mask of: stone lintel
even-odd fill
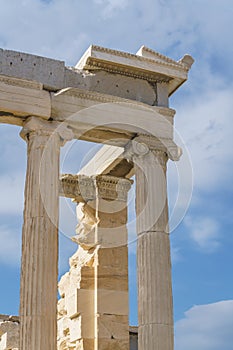
[[[86,202],[90,201],[95,200],[97,195],[101,198],[109,200],[127,201],[127,194],[132,184],[132,180],[125,179],[107,175],[88,176],[84,175],[79,175],[65,174],[60,177],[60,196],[71,198],[77,202]],[[95,191],[97,186],[98,191],[99,192]]]
[[[157,136],[170,137],[172,134],[172,128],[175,111],[166,107],[149,106],[144,103],[106,94],[75,88],[70,88],[64,89],[55,94],[52,94],[44,90],[42,83],[15,78],[0,76],[0,122],[5,123],[20,125],[22,126],[24,122],[29,116],[33,116],[47,120],[53,120],[61,123],[65,121],[73,128],[75,138],[96,142],[106,142],[110,144],[121,145],[125,145],[135,134],[145,127],[147,129],[153,124],[153,131]]]
[[[28,116],[32,115],[48,120],[51,115],[51,105],[50,96],[49,92],[43,90],[42,84],[32,81],[25,81],[27,80],[13,78],[0,75],[0,122],[5,123],[20,125],[22,125],[24,121]]]
[[[105,94],[90,91],[86,91],[76,88],[69,88],[52,95],[51,101],[52,105],[52,112],[51,116],[54,120],[62,122],[65,121],[76,131],[78,138],[87,139],[93,131],[97,129],[99,133],[98,137],[101,141],[101,133],[106,139],[106,143],[110,142],[110,144],[117,143],[117,138],[122,145],[122,141],[133,138],[138,133],[149,132],[158,137],[173,138],[173,122],[175,110],[165,107],[149,106],[143,103]],[[106,134],[110,131],[110,135]]]

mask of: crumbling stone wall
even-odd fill
[[[15,316],[0,315],[0,350],[18,350],[19,348],[19,317]]]

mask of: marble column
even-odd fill
[[[168,157],[165,147],[156,140],[148,136],[139,137],[133,142],[133,146],[136,181],[136,204],[137,226],[138,241],[137,248],[138,292],[138,350],[173,350],[174,346],[173,323],[173,309],[172,288],[170,247],[168,221],[167,189],[166,174],[166,165]]]
[[[57,322],[56,312],[57,300],[58,241],[58,213],[59,161],[59,155],[61,139],[71,139],[71,132],[65,127],[61,127],[56,123],[44,121],[38,118],[32,117],[26,121],[23,129],[20,134],[27,142],[28,147],[27,152],[27,168],[25,190],[25,196],[24,219],[22,239],[22,250],[20,304],[20,350],[55,350],[57,347],[56,334]]]
[[[95,301],[95,319],[96,325],[95,330],[96,346],[95,350],[102,350],[107,349],[112,350],[116,349],[121,350],[129,350],[129,325],[128,264],[128,234],[126,225],[127,223],[127,204],[128,192],[131,186],[130,180],[104,176],[99,176],[96,181],[97,193],[96,214],[98,222],[96,229],[96,236],[98,244],[97,259],[97,263],[95,266],[95,288],[96,292]]]
[[[100,175],[89,179],[93,181],[95,191],[94,196],[90,196],[90,188],[94,188],[90,183],[88,188],[80,186],[83,198],[94,198],[78,205],[77,211],[79,222],[74,239],[80,246],[77,252],[75,259],[79,261],[79,281],[75,299],[71,312],[67,311],[67,315],[71,317],[73,324],[76,317],[78,323],[81,318],[81,335],[77,332],[76,346],[81,336],[84,350],[102,350],[106,349],[111,350],[129,350],[128,297],[128,253],[127,240],[128,236],[127,231],[127,195],[131,185],[131,180],[105,175]]]

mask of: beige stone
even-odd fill
[[[20,349],[27,350],[51,350],[56,348],[56,334],[57,322],[56,318],[57,300],[57,275],[58,253],[58,196],[59,174],[59,153],[61,138],[65,139],[66,133],[62,129],[59,131],[56,124],[39,120],[34,117],[29,119],[25,124],[22,133],[28,143],[28,160],[25,191],[25,200],[22,251],[21,276],[20,315]]]
[[[75,317],[77,318],[72,319],[72,322],[70,322],[70,328],[69,326],[70,334],[70,339],[69,339],[71,343],[76,342],[76,341],[81,339],[83,336],[81,329],[81,316],[79,317]]]
[[[123,340],[115,339],[101,339],[100,337],[98,344],[98,350],[110,350],[108,349],[115,350],[123,350],[128,349],[129,345],[129,340],[127,339]]]
[[[11,78],[5,79],[1,79],[0,75],[0,107],[3,112],[0,117],[3,122],[10,122],[9,116],[17,116],[21,118],[21,121],[15,123],[21,125],[23,124],[23,117],[30,115],[39,116],[40,118],[49,119],[51,114],[51,104],[50,97],[49,93],[43,90],[41,84],[35,83],[29,83],[26,81],[19,80]]]
[[[173,140],[174,110],[168,108],[170,95],[186,80],[193,61],[192,56],[186,55],[177,62],[143,45],[135,55],[91,45],[75,67],[65,67],[64,62],[12,51],[0,49],[0,122],[23,126],[22,136],[28,144],[28,160],[26,180],[21,274],[20,321],[20,350],[125,350],[129,350],[128,309],[127,197],[132,182],[126,179],[136,173],[136,199],[138,250],[139,350],[173,350],[173,328],[171,272],[166,181],[166,163],[168,159],[178,160],[182,153]],[[70,260],[70,270],[59,282],[60,299],[57,306],[58,326],[58,341],[56,342],[57,252],[58,234],[58,194],[71,198],[78,203],[77,214],[79,221],[73,240],[80,246]],[[59,146],[74,138],[107,144],[78,175],[64,174],[59,182]],[[9,350],[12,346],[11,341],[16,338],[13,328],[4,331],[4,322],[0,325],[1,333],[0,348]]]
[[[187,73],[193,62],[192,58],[189,55],[190,59],[189,64],[184,64],[183,59],[178,62],[170,59],[165,56],[143,46],[139,50],[136,55],[129,54],[124,52],[108,49],[92,45],[84,54],[76,65],[77,68],[82,69],[88,69],[93,71],[101,69],[103,70],[130,76],[143,78],[150,81],[156,80],[163,80],[168,83],[172,80],[174,85],[170,89],[170,94],[184,82],[187,80]]]
[[[138,287],[138,320],[139,324],[138,331],[138,341],[139,349],[154,350],[172,350],[174,346],[173,343],[173,310],[171,273],[170,246],[168,231],[168,214],[166,190],[166,168],[167,156],[164,152],[150,150],[148,146],[148,150],[141,156],[135,156],[136,168],[136,204],[138,240],[137,249]]]
[[[9,350],[13,349],[18,350],[19,346],[19,324],[15,322],[9,321],[4,321],[0,322],[0,350]]]
[[[109,339],[113,337],[115,339],[123,339],[127,340],[129,336],[128,321],[128,315],[110,315],[104,314],[101,318],[98,329],[98,336],[102,339],[104,338]]]
[[[98,312],[102,314],[119,315],[128,315],[128,290],[126,291],[103,289],[98,288],[98,301],[97,299],[98,307]]]
[[[78,210],[80,222],[77,229],[78,234],[82,233],[88,239],[84,242],[79,240],[81,246],[70,260],[71,269],[64,279],[61,280],[61,290],[65,285],[65,308],[71,320],[69,341],[86,350],[89,342],[97,349],[101,348],[103,336],[101,334],[108,330],[105,334],[106,339],[103,342],[107,346],[111,346],[109,350],[116,347],[116,342],[112,337],[118,337],[120,343],[124,341],[124,346],[129,343],[128,324],[128,263],[127,240],[127,228],[126,230],[127,214],[126,205],[124,201],[113,200],[107,202],[102,196],[112,196],[111,187],[113,182],[109,183],[108,191],[103,191],[102,186],[107,186],[99,178],[97,181],[98,194],[97,192],[98,199],[79,206]],[[93,235],[93,240],[96,237],[98,244],[89,245],[93,247],[89,251],[87,243]],[[74,327],[75,322],[80,322],[81,338],[84,340],[82,346],[80,342],[78,329]],[[71,327],[77,330],[73,332],[74,335],[71,342]],[[124,331],[120,337],[121,330]],[[109,315],[108,322],[106,315]],[[129,185],[126,190],[130,189]],[[127,197],[122,196],[122,199]],[[68,280],[68,287],[66,283]]]

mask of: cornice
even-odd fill
[[[188,68],[181,62],[177,62],[171,59],[166,56],[159,53],[151,49],[147,48],[145,48],[148,52],[155,53],[159,58],[163,60],[164,61],[156,60],[155,58],[151,58],[140,56],[136,54],[133,54],[122,51],[106,48],[94,45],[90,46],[90,51],[96,50],[96,51],[109,54],[116,55],[119,57],[135,59],[135,60],[153,63],[157,63],[168,67],[173,67],[179,70],[188,72]]]
[[[171,64],[176,66],[179,67],[183,66],[184,69],[188,69],[187,68],[184,64],[179,61],[178,62],[158,52],[143,45],[139,50],[136,55],[140,57],[140,56],[148,59],[149,60],[156,60],[155,57],[157,57],[163,61],[164,61]],[[143,56],[144,51],[145,52],[149,52],[148,53],[153,55],[154,58],[150,58]],[[141,55],[139,54],[140,50],[142,50],[142,54]]]
[[[176,61],[145,47],[142,47],[137,54],[133,54],[121,51],[101,47],[92,44],[80,59],[75,68],[80,70],[94,72],[94,71],[103,70],[111,73],[123,75],[145,80],[154,83],[160,83],[164,82],[168,84],[169,96],[181,85],[187,80],[189,70],[194,61],[192,57],[186,54],[181,60]]]

